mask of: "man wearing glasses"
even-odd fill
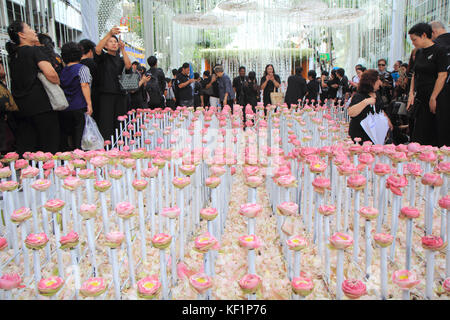
[[[382,84],[380,89],[380,93],[384,103],[386,107],[390,102],[392,98],[393,78],[391,74],[391,73],[386,70],[387,61],[384,59],[379,59],[378,62],[378,71]]]

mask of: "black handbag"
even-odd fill
[[[408,118],[415,118],[419,109],[421,102],[419,99],[415,98],[413,105],[412,104],[409,110],[407,110],[407,114]]]
[[[136,91],[139,89],[140,75],[139,73],[135,73],[127,74],[125,73],[125,69],[124,67],[122,75],[119,75],[118,78],[121,89],[122,90],[128,92],[132,91]]]

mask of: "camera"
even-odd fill
[[[151,72],[149,71],[148,70],[145,74],[146,77],[150,76],[151,78],[153,76]]]

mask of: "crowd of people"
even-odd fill
[[[170,79],[158,65],[158,60],[154,55],[147,58],[148,69],[138,62],[132,63],[119,36],[120,28],[112,28],[98,44],[88,40],[63,44],[60,57],[56,52],[52,39],[47,34],[38,34],[23,21],[15,21],[7,28],[10,40],[7,44],[12,94],[6,94],[4,60],[0,62],[1,116],[1,152],[16,151],[21,154],[40,150],[53,153],[80,149],[86,114],[94,118],[104,139],[109,140],[119,126],[118,117],[135,108],[175,108],[179,106],[220,106],[238,104],[255,108],[260,101],[264,106],[275,104],[272,93],[283,91],[285,103],[289,106],[302,104],[333,103],[339,107],[346,108],[351,119],[349,135],[353,138],[361,138],[363,142],[370,139],[359,124],[371,111],[384,112],[392,129],[391,142],[397,143],[418,142],[422,144],[439,146],[450,145],[450,131],[446,127],[450,119],[449,68],[450,36],[441,22],[422,23],[415,26],[408,32],[415,47],[409,62],[395,61],[392,72],[387,71],[388,65],[386,59],[378,59],[378,69],[367,69],[361,65],[355,66],[355,76],[349,81],[344,68],[335,68],[329,72],[323,69],[319,77],[314,70],[308,71],[306,80],[302,75],[304,70],[299,65],[287,80],[287,89],[272,64],[267,65],[259,82],[255,71],[248,72],[244,66],[239,68],[239,75],[232,80],[221,65],[216,65],[211,71],[205,71],[202,76],[194,72],[190,63],[185,63],[178,69],[173,69]],[[69,106],[64,111],[55,111],[42,81],[61,86]],[[122,74],[139,74],[138,90],[124,91],[118,79]]]

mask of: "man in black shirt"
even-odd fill
[[[98,68],[96,63],[94,60],[95,43],[88,39],[85,39],[78,42],[82,49],[82,57],[80,63],[88,67],[92,78],[91,87],[91,98],[93,110],[93,114],[92,116],[97,122],[98,105],[98,101],[97,86],[96,82],[98,75]]]
[[[235,101],[234,102],[242,106],[245,106],[246,100],[244,88],[245,83],[249,80],[248,79],[246,75],[246,68],[242,66],[239,69],[239,76],[233,79],[233,89],[236,95]]]
[[[187,106],[189,107],[194,105],[194,101],[193,90],[191,86],[192,83],[195,82],[195,79],[189,79],[190,67],[189,63],[184,63],[181,72],[177,74],[176,82],[175,82],[177,90],[179,102],[178,104],[181,106]]]
[[[157,67],[157,58],[154,56],[150,56],[147,61],[150,67],[149,71],[145,74],[151,76],[151,80],[147,83],[146,88],[149,98],[149,102],[148,104],[149,108],[155,108],[164,107],[164,92],[166,88],[165,74],[162,69]]]
[[[306,94],[306,98],[312,105],[312,100],[314,100],[315,101],[313,105],[316,105],[318,100],[319,90],[320,85],[316,78],[317,78],[317,74],[314,70],[310,70],[308,73],[308,77],[309,81],[307,85],[306,86],[307,93]]]
[[[378,62],[378,71],[382,85],[380,89],[380,93],[382,97],[385,108],[391,102],[393,85],[393,78],[391,74],[391,73],[386,70],[387,62],[385,59],[379,59]]]

